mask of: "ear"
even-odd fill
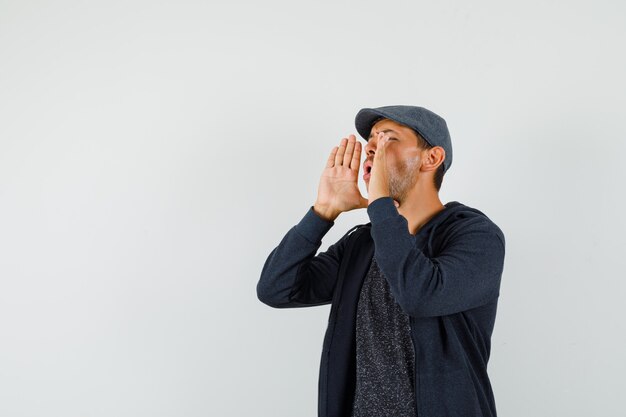
[[[436,146],[427,150],[426,153],[427,153],[423,161],[423,167],[428,171],[432,170],[436,170],[443,162],[445,158],[445,151],[441,146]]]

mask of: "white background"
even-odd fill
[[[404,103],[427,107],[446,119],[453,139],[454,161],[440,192],[441,202],[456,200],[485,212],[505,233],[507,249],[489,370],[499,416],[623,416],[626,271],[624,205],[626,110],[626,7],[622,1],[326,1],[105,1],[0,1],[0,417],[193,416],[316,416],[319,361],[330,306],[288,310],[272,309],[257,300],[255,287],[267,255],[315,201],[319,178],[331,148],[354,130],[354,117],[360,108]],[[354,224],[369,222],[365,209],[342,214],[322,243],[323,251]]]

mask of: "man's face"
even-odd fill
[[[372,128],[370,134],[370,138],[364,149],[366,158],[364,165],[364,173],[368,172],[365,168],[373,162],[374,157],[379,141],[378,135],[381,131],[390,138],[389,142],[386,148],[386,161],[389,171],[390,178],[389,189],[392,198],[401,204],[405,199],[408,192],[412,189],[416,182],[420,173],[421,160],[423,150],[417,147],[417,137],[413,130],[388,119],[383,119],[376,123]],[[369,186],[369,178],[364,179],[367,189]]]

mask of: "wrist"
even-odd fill
[[[314,204],[313,206],[313,210],[318,216],[327,221],[331,222],[335,220],[338,216],[340,213],[318,204]]]

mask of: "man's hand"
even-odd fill
[[[359,208],[366,208],[369,202],[361,194],[357,184],[361,161],[361,143],[356,141],[355,135],[349,135],[349,138],[343,138],[338,146],[333,147],[319,183],[317,199],[314,206],[314,211],[322,217],[333,221],[342,212],[348,211]]]
[[[389,183],[389,171],[386,164],[386,157],[385,152],[387,143],[389,143],[388,136],[380,132],[378,138],[377,148],[374,157],[369,181],[368,196],[368,205],[378,198],[390,196]],[[398,207],[398,203],[394,200],[394,204]]]

